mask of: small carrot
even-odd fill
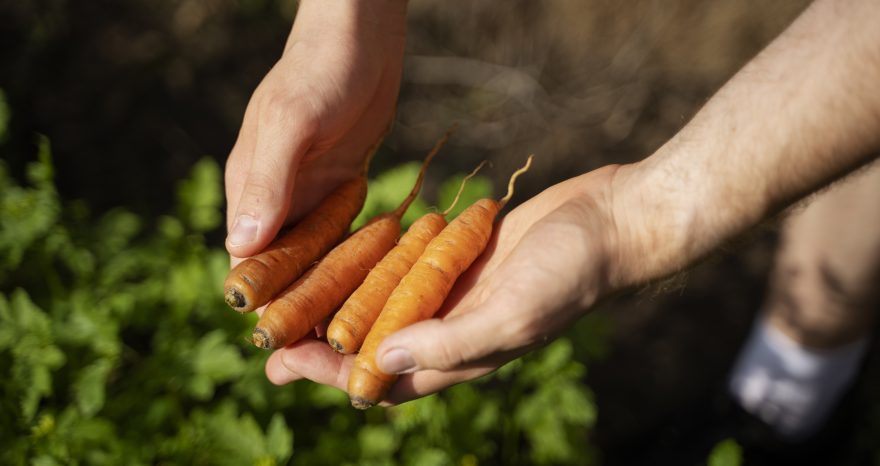
[[[380,372],[376,364],[376,355],[379,344],[389,335],[405,327],[429,318],[441,307],[456,280],[484,250],[492,233],[494,219],[513,194],[513,187],[517,177],[529,169],[532,159],[530,155],[526,165],[514,173],[509,182],[507,194],[501,200],[482,199],[467,208],[431,241],[411,269],[403,278],[389,297],[377,320],[369,332],[352,366],[348,382],[348,391],[352,405],[359,409],[366,409],[381,401],[398,376]]]
[[[339,242],[349,229],[351,223],[364,205],[367,189],[366,174],[370,161],[381,143],[382,137],[368,151],[361,175],[339,186],[291,229],[277,238],[263,251],[243,261],[230,271],[224,283],[224,296],[227,303],[238,312],[250,312],[265,304],[299,277],[317,260]]]
[[[256,346],[267,349],[283,347],[303,337],[331,313],[361,284],[368,273],[395,244],[400,232],[400,219],[418,194],[428,165],[450,135],[448,131],[436,144],[424,161],[413,189],[396,210],[373,218],[363,227],[337,246],[273,301],[269,305],[259,320],[253,334],[253,341]]]
[[[423,252],[428,243],[447,225],[445,218],[458,201],[466,182],[482,168],[484,162],[462,180],[458,193],[449,208],[441,213],[428,213],[414,222],[392,250],[372,269],[364,281],[342,306],[332,320],[327,330],[328,342],[334,350],[343,354],[349,354],[358,350],[393,290]]]

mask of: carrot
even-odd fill
[[[445,218],[457,202],[468,179],[474,176],[485,163],[479,165],[474,171],[465,177],[454,200],[447,210],[441,213],[428,213],[414,222],[392,250],[372,269],[358,289],[349,297],[331,321],[327,331],[328,342],[334,350],[343,354],[349,354],[358,350],[393,290],[423,252],[429,241],[435,237],[447,224]]]
[[[256,346],[267,349],[283,347],[305,336],[317,325],[328,316],[361,284],[368,273],[395,244],[400,232],[400,219],[418,194],[428,165],[450,135],[448,131],[425,158],[413,189],[396,210],[373,218],[363,227],[337,246],[273,301],[269,305],[259,320],[253,334],[253,341]]]
[[[339,242],[349,229],[351,223],[364,205],[367,189],[366,174],[370,161],[381,143],[382,137],[369,150],[360,176],[342,184],[292,228],[277,238],[263,251],[243,261],[230,271],[224,283],[224,296],[227,303],[238,312],[250,312],[265,304],[299,277],[317,260]]]
[[[352,366],[348,382],[348,391],[352,405],[359,409],[366,409],[381,401],[398,376],[381,372],[376,364],[376,354],[379,345],[387,336],[405,327],[429,318],[439,310],[456,280],[484,250],[492,233],[494,219],[513,194],[513,189],[516,178],[529,169],[532,159],[530,155],[526,165],[513,174],[509,182],[507,194],[501,200],[482,199],[467,208],[431,241],[413,266],[390,295],[381,313],[369,332]]]

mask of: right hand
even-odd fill
[[[499,222],[484,253],[456,282],[437,317],[413,324],[387,337],[377,349],[377,366],[387,374],[402,374],[388,394],[384,404],[402,403],[487,374],[509,361],[554,339],[604,297],[622,287],[623,282],[617,272],[622,243],[616,222],[616,212],[626,212],[628,206],[615,206],[613,190],[615,177],[629,168],[608,166],[553,186],[519,206]],[[293,344],[275,351],[266,362],[266,375],[274,384],[283,384],[304,378],[347,391],[349,374],[356,356],[338,354],[323,340],[305,338]]]
[[[380,139],[390,126],[400,83],[406,28],[406,2],[399,0],[378,0],[331,2],[304,0],[301,4],[291,33],[282,56],[256,89],[247,107],[240,132],[226,164],[225,183],[227,202],[227,249],[233,258],[233,264],[260,251],[271,242],[284,224],[298,219],[341,183],[360,174],[367,150]]]

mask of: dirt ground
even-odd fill
[[[453,120],[462,126],[428,180],[431,184],[486,157],[495,163],[490,176],[502,177],[530,151],[541,155],[517,197],[522,200],[554,183],[605,164],[636,161],[655,151],[689,119],[706,99],[806,7],[807,0],[631,1],[582,0],[458,2],[454,7],[439,0],[411,1],[408,45],[398,120],[376,169],[419,157]],[[0,82],[15,113],[10,153],[30,154],[35,132],[49,135],[54,145],[62,193],[69,198],[85,198],[99,211],[123,204],[150,216],[169,210],[174,194],[172,185],[204,153],[223,161],[234,140],[248,96],[279,54],[295,8],[295,1],[225,0],[92,1],[55,0],[0,3],[0,43]],[[877,395],[880,391],[880,349],[875,343],[862,376],[828,430],[808,446],[782,447],[725,401],[722,384],[763,297],[777,235],[770,224],[689,273],[684,287],[660,295],[649,289],[617,299],[597,311],[614,323],[608,359],[590,364],[589,383],[596,393],[601,417],[594,436],[608,465],[699,464],[715,441],[737,434],[752,446],[748,464],[867,464],[867,432],[880,433]],[[11,159],[13,170],[22,170],[27,160]]]

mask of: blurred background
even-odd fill
[[[41,316],[0,345],[4,400],[0,421],[12,464],[23,457],[47,464],[78,462],[96,464],[127,456],[145,464],[294,463],[305,464],[705,464],[718,442],[734,437],[754,464],[880,464],[880,354],[875,344],[861,376],[826,430],[813,443],[793,448],[775,443],[765,429],[736,411],[723,397],[724,379],[760,305],[776,241],[774,226],[768,224],[692,271],[671,293],[644,289],[606,304],[559,343],[494,377],[400,409],[353,413],[337,395],[302,383],[277,389],[262,380],[262,359],[241,338],[249,327],[227,310],[213,287],[224,275],[223,232],[219,227],[219,171],[235,139],[249,95],[279,56],[297,7],[295,0],[0,1],[0,84],[8,110],[1,113],[5,245],[0,316],[19,321],[22,306]],[[539,155],[513,201],[522,201],[559,181],[606,164],[636,161],[652,153],[678,130],[715,91],[805,8],[806,0],[631,1],[583,0],[450,2],[414,0],[410,3],[407,51],[397,121],[371,171],[379,184],[392,185],[412,171],[405,163],[419,159],[453,120],[461,125],[429,172],[424,205],[434,205],[445,182],[485,158],[494,162],[483,187],[505,185],[504,177],[530,152]],[[103,349],[92,339],[66,337],[70,316],[107,306],[97,320],[115,344]],[[68,357],[45,357],[39,372],[12,342],[28,332],[41,336],[33,348],[53,347]],[[195,444],[219,451],[249,437],[249,456],[198,456]],[[161,291],[184,289],[203,283],[182,305]],[[539,380],[551,373],[558,377],[562,392],[543,392]],[[575,416],[552,410],[561,398],[583,406]],[[97,426],[86,436],[63,430],[88,421]],[[132,419],[138,399],[147,404],[142,425]],[[27,217],[43,208],[49,221]],[[137,432],[150,432],[135,452]],[[169,267],[185,270],[176,278],[165,273]],[[131,264],[114,263],[130,252]]]

